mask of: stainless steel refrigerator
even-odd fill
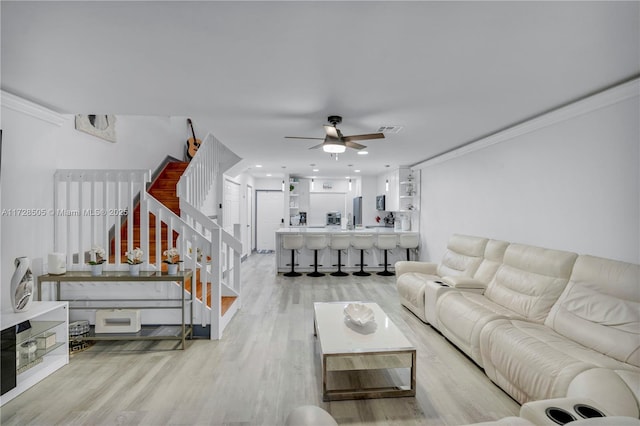
[[[353,223],[354,227],[357,226],[362,225],[362,198],[363,197],[359,196],[358,197],[354,197],[353,202]]]

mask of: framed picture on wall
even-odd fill
[[[115,143],[116,141],[116,134],[115,129],[116,117],[113,115],[108,115],[88,114],[90,115],[77,114],[75,117],[75,127],[76,129],[108,141]]]

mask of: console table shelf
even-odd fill
[[[39,276],[37,280],[37,297],[41,299],[43,282],[55,283],[55,300],[61,300],[61,284],[72,282],[100,282],[107,283],[132,282],[144,284],[150,282],[175,282],[181,284],[181,298],[158,299],[84,299],[77,301],[69,300],[69,309],[87,310],[108,309],[177,309],[181,311],[181,325],[144,325],[138,333],[96,333],[93,325],[88,336],[74,337],[77,341],[88,340],[94,341],[102,340],[181,340],[181,349],[185,349],[185,340],[189,337],[193,337],[193,294],[189,292],[189,298],[186,297],[187,293],[185,286],[187,281],[193,277],[192,270],[184,270],[172,276],[165,272],[151,271],[141,271],[140,275],[134,276],[125,271],[106,271],[97,276],[91,275],[90,271],[70,271],[60,275],[47,274]],[[114,306],[118,302],[136,302],[137,306]],[[160,306],[151,306],[156,302],[176,302],[170,305]],[[185,319],[185,311],[188,307],[188,323]],[[82,302],[84,306],[73,306],[77,302]],[[92,306],[85,306],[88,302]]]

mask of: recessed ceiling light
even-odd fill
[[[319,172],[319,169],[314,169],[311,171],[315,172]]]
[[[258,164],[254,167],[260,168],[263,166],[259,164]]]
[[[273,175],[271,173],[267,173],[266,175],[267,177],[271,177]]]
[[[353,172],[360,173],[360,169],[355,169],[357,170],[353,170],[355,171]]]
[[[361,150],[356,153],[359,155],[367,155],[368,153],[368,151],[365,151]]]

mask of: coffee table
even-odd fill
[[[322,389],[324,401],[373,398],[401,397],[416,396],[416,349],[408,340],[380,307],[374,302],[315,302],[314,307],[314,328],[320,347],[322,367]],[[343,313],[345,306],[350,303],[361,303],[371,308],[375,316],[375,323],[364,326],[360,326],[347,322]],[[348,386],[338,389],[329,389],[328,376],[334,372],[357,372],[360,376],[354,380],[350,379]],[[409,384],[397,383],[400,377],[392,377],[393,369],[410,369]],[[382,371],[382,375],[370,381],[368,376],[374,370]],[[380,377],[388,380],[383,385],[377,382]],[[365,385],[373,383],[372,387]]]

